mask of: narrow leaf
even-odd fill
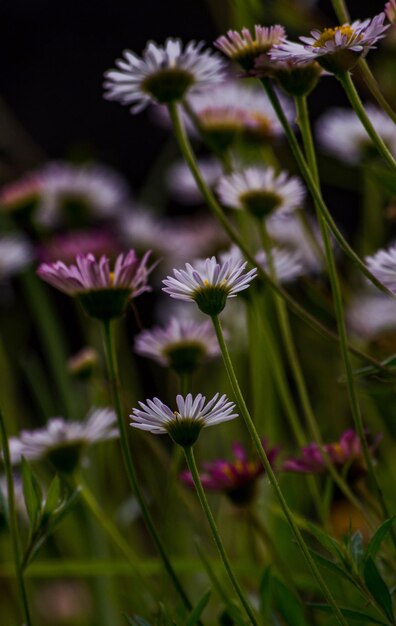
[[[380,548],[383,541],[390,530],[395,519],[395,517],[393,516],[381,524],[381,525],[370,540],[367,547],[363,558],[364,562],[370,557],[374,559],[378,552]]]
[[[372,558],[370,556],[364,564],[363,573],[366,585],[368,589],[377,602],[384,610],[389,619],[393,622],[394,620],[391,596],[387,586],[382,577]]]
[[[198,622],[202,614],[208,603],[211,594],[211,590],[208,590],[202,597],[193,609],[184,625],[187,626],[195,626]]]
[[[274,578],[272,584],[273,585],[276,607],[278,611],[284,619],[288,626],[309,626],[305,618],[305,617],[303,608],[298,600],[290,590],[280,581]]]
[[[339,607],[341,612],[343,616],[349,619],[358,621],[362,624],[377,624],[381,626],[386,626],[388,625],[384,622],[375,618],[370,615],[363,612],[348,608],[344,607]],[[310,607],[329,614],[333,614],[333,608],[326,604],[307,603]]]
[[[47,495],[44,507],[43,517],[50,517],[53,512],[57,507],[59,503],[61,494],[61,485],[59,477],[55,476],[50,485],[48,489]]]
[[[31,525],[34,529],[41,507],[41,491],[30,467],[26,460],[23,457],[21,467],[22,471],[23,493],[26,507]]]

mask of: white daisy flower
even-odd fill
[[[95,409],[88,414],[84,421],[67,421],[60,417],[50,419],[44,428],[31,431],[22,431],[18,439],[21,455],[28,460],[50,460],[58,470],[65,472],[72,472],[77,466],[83,451],[88,446],[117,437],[119,432],[116,426],[116,416],[113,410],[107,409]]]
[[[3,280],[13,275],[18,273],[29,265],[32,261],[34,257],[33,250],[29,242],[20,236],[11,234],[9,235],[0,236],[0,280]]]
[[[203,202],[202,194],[198,188],[190,169],[184,161],[177,161],[168,170],[166,176],[166,182],[169,190],[179,202],[187,204],[198,204]],[[214,157],[198,158],[198,166],[202,176],[207,186],[213,188],[216,184],[222,173],[222,168],[219,162]]]
[[[306,193],[300,180],[295,177],[291,177],[285,172],[277,173],[273,168],[256,166],[248,168],[239,172],[224,176],[220,179],[217,189],[221,202],[225,205],[236,209],[248,211],[254,216],[260,219],[268,217],[271,213],[288,214],[301,207]]]
[[[366,339],[370,339],[379,335],[385,331],[396,331],[396,301],[385,294],[375,291],[359,295],[354,297],[347,310],[347,320],[350,327],[356,334]]]
[[[174,316],[164,328],[159,326],[149,330],[145,330],[135,338],[135,353],[153,359],[161,365],[173,369],[180,374],[194,371],[206,360],[219,355],[219,347],[213,327],[210,321],[199,322],[189,319],[179,319]]]
[[[316,130],[318,139],[326,151],[351,164],[357,164],[366,156],[370,154],[373,145],[365,129],[353,110],[341,108],[330,108],[317,122]],[[366,104],[365,111],[376,131],[393,154],[396,155],[396,127],[393,121],[380,109],[372,104]]]
[[[267,230],[272,240],[273,240],[283,248],[297,251],[300,263],[302,264],[304,273],[315,273],[323,270],[324,253],[322,241],[319,228],[316,222],[310,220],[311,233],[314,238],[316,245],[309,236],[303,226],[300,220],[294,213],[286,217],[275,215],[269,218],[266,223]]]
[[[234,419],[238,416],[234,411],[236,405],[229,401],[225,394],[220,397],[218,393],[206,404],[206,396],[199,394],[194,398],[190,393],[184,398],[180,395],[176,396],[177,411],[173,411],[157,398],[146,400],[146,404],[139,402],[141,409],[133,409],[131,426],[155,434],[169,434],[176,443],[184,447],[188,447],[194,444],[203,428]]]
[[[266,53],[275,45],[281,42],[285,36],[285,31],[283,27],[279,25],[268,27],[257,25],[254,28],[254,34],[253,36],[248,28],[243,28],[241,32],[229,30],[226,35],[220,37],[215,41],[214,45],[224,54],[232,60],[240,64],[247,72],[254,68],[255,59],[262,54]]]
[[[239,82],[228,82],[189,98],[189,103],[198,121],[200,127],[207,137],[219,148],[226,149],[239,137],[251,141],[263,141],[272,139],[282,134],[283,130],[275,113],[263,90],[258,87],[245,87]],[[287,116],[292,122],[294,115],[294,110],[289,101],[283,98],[282,103]]]
[[[79,224],[94,219],[107,219],[112,218],[123,209],[129,195],[129,189],[122,177],[108,167],[101,165],[76,165],[60,162],[53,162],[44,167],[38,174],[40,182],[40,189],[39,202],[37,208],[37,220],[46,226],[71,225]]]
[[[233,298],[240,292],[248,288],[257,274],[257,267],[247,272],[245,270],[247,263],[242,261],[232,260],[220,264],[213,255],[212,258],[196,262],[195,267],[186,262],[185,269],[173,269],[174,277],[169,276],[162,283],[166,286],[162,289],[173,298],[186,301],[195,301],[202,312],[212,316],[217,315],[224,309],[227,298]]]
[[[276,277],[280,283],[284,282],[285,283],[294,281],[295,279],[304,274],[304,266],[300,255],[297,250],[289,250],[277,247],[273,247],[271,251],[273,265]],[[261,250],[255,256],[257,264],[262,267],[268,275],[270,271],[268,260],[268,256],[265,251]]]
[[[381,249],[372,256],[367,256],[365,260],[368,268],[381,283],[396,295],[396,244],[394,244],[386,250]]]
[[[269,51],[269,55],[272,59],[282,61],[292,60],[297,63],[304,64],[317,60],[327,71],[337,73],[351,69],[357,62],[360,56],[365,56],[378,40],[384,37],[384,33],[390,26],[385,24],[385,14],[383,12],[373,18],[362,21],[358,20],[350,24],[346,24],[332,28],[327,28],[322,31],[316,30],[311,31],[311,37],[299,37],[303,44],[292,42],[285,40],[277,45]]]
[[[165,104],[182,100],[188,92],[193,92],[206,87],[223,79],[223,63],[218,55],[209,50],[203,50],[204,42],[189,42],[183,51],[181,40],[168,38],[163,47],[153,42],[148,43],[141,58],[129,50],[124,50],[124,58],[116,61],[117,69],[106,71],[104,87],[107,91],[104,96],[107,100],[115,100],[125,105],[132,105],[131,112],[137,113],[144,109],[150,102]]]

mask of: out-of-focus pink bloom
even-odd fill
[[[114,234],[108,231],[95,229],[89,230],[81,230],[56,234],[49,239],[45,244],[41,246],[40,255],[43,262],[54,262],[58,260],[67,263],[72,263],[79,254],[85,255],[91,253],[96,257],[104,255],[111,258],[117,255],[120,251],[120,245]]]
[[[274,45],[281,43],[285,36],[285,31],[283,27],[279,25],[267,27],[256,25],[254,29],[254,34],[253,36],[248,28],[243,28],[240,33],[237,31],[229,30],[226,35],[218,38],[214,44],[220,51],[232,60],[240,64],[244,70],[249,71],[253,69],[255,60],[258,56],[268,52]]]
[[[386,4],[384,10],[387,17],[387,18],[391,23],[396,24],[396,0],[389,0]]]
[[[15,211],[33,209],[36,204],[37,204],[41,188],[41,178],[39,174],[35,172],[33,172],[16,181],[7,184],[0,190],[0,208],[2,211],[11,213]]]
[[[249,458],[243,445],[236,441],[232,446],[233,455],[234,457],[232,461],[220,459],[210,462],[204,463],[204,470],[200,476],[203,486],[207,490],[221,492],[228,496],[234,504],[241,506],[250,502],[254,495],[255,491],[256,481],[264,472],[264,468],[262,464],[259,460],[253,460]],[[276,458],[279,452],[279,447],[269,448],[265,441],[263,443],[267,453],[271,466],[274,466]],[[187,470],[182,472],[180,476],[182,481],[190,487],[195,487],[191,473]]]
[[[353,477],[356,478],[366,472],[365,464],[359,438],[354,430],[350,429],[343,433],[339,441],[324,445],[323,448],[331,461],[338,469],[342,470],[348,466],[353,473]],[[320,447],[317,443],[311,443],[302,448],[301,455],[298,457],[287,459],[283,464],[282,469],[285,471],[299,473],[321,473],[326,471],[325,459]],[[373,454],[382,439],[382,435],[380,433],[370,445],[370,452]]]

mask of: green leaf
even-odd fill
[[[357,586],[356,582],[352,576],[338,564],[325,557],[319,553],[312,549],[309,550],[313,556],[318,563],[337,574],[338,575],[343,577],[354,585]]]
[[[271,619],[270,618],[272,602],[272,588],[271,567],[269,566],[265,568],[262,578],[260,582],[260,614],[267,620]]]
[[[43,518],[50,517],[58,505],[61,497],[61,483],[59,477],[56,475],[49,486],[43,512]]]
[[[208,590],[202,597],[193,609],[184,625],[187,626],[195,626],[198,622],[202,614],[208,603],[211,594],[211,590]]]
[[[383,609],[390,620],[394,621],[391,595],[386,584],[378,570],[372,558],[369,556],[364,565],[363,572],[365,582],[368,589],[377,602]]]
[[[367,547],[363,559],[363,563],[370,557],[374,559],[378,552],[380,548],[383,541],[390,530],[395,519],[395,516],[393,516],[381,524],[381,525],[370,540]]]
[[[366,613],[352,609],[344,607],[339,607],[342,614],[345,617],[352,620],[356,620],[360,622],[360,624],[377,624],[381,626],[388,626],[385,622],[379,620]],[[326,604],[308,603],[310,607],[329,614],[333,614],[333,608]]]
[[[294,595],[282,582],[275,578],[273,578],[272,584],[274,592],[276,607],[278,611],[284,619],[288,626],[308,626],[304,613],[304,609],[298,600]]]
[[[25,503],[32,529],[34,529],[42,506],[42,494],[41,489],[32,471],[30,466],[23,457],[21,467],[22,471],[23,491]]]
[[[334,539],[322,530],[313,524],[307,521],[306,524],[307,529],[317,540],[324,548],[334,556],[340,559],[344,558],[340,547],[336,540]]]

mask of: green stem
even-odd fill
[[[382,139],[377,133],[366,112],[362,102],[353,82],[352,78],[349,72],[344,73],[337,76],[337,77],[343,87],[351,105],[365,129],[367,133],[379,152],[393,171],[396,172],[396,162],[392,154]]]
[[[175,135],[178,141],[182,154],[188,165],[199,189],[212,212],[232,241],[239,247],[247,261],[255,267],[256,261],[248,246],[244,242],[235,229],[230,223],[210,189],[206,185],[199,170],[191,145],[187,136],[176,105],[170,105],[169,110],[174,129]],[[322,336],[335,342],[339,342],[337,334],[330,330],[307,311],[279,285],[271,279],[267,273],[259,266],[258,268],[258,275],[263,282],[267,284],[286,301],[288,305],[294,313],[298,317],[307,324],[316,332]],[[378,361],[369,355],[350,345],[349,348],[352,353],[361,358],[367,361],[382,371],[387,369]],[[290,127],[290,131],[294,137],[293,132]],[[286,117],[286,124],[288,124]]]
[[[199,501],[206,516],[216,545],[232,585],[244,608],[251,623],[257,626],[259,626],[252,609],[247,601],[237,580],[233,571],[220,536],[217,526],[205,494],[196,464],[192,446],[184,448],[186,461],[194,482]]]
[[[315,203],[324,244],[329,276],[333,295],[340,345],[340,349],[345,371],[349,398],[354,423],[360,442],[365,463],[372,483],[375,487],[384,516],[389,517],[386,504],[376,476],[364,429],[360,407],[354,383],[353,371],[348,350],[348,343],[341,290],[334,258],[330,236],[322,215],[317,205]],[[319,185],[318,171],[307,106],[306,97],[296,98],[297,116],[308,160],[315,179]]]
[[[284,497],[259,436],[257,432],[241,391],[224,338],[220,322],[218,317],[214,316],[212,319],[228,376],[238,405],[241,413],[252,439],[258,454],[279,501],[285,517],[286,518],[311,571],[319,586],[327,602],[331,607],[338,622],[344,626],[348,626],[346,621],[339,609],[332,594],[328,588],[314,561],[299,529],[295,521],[292,513]]]
[[[381,245],[384,240],[384,225],[382,205],[382,195],[379,186],[374,179],[368,167],[364,167],[361,172],[362,178],[362,224],[360,233],[360,252],[364,255],[373,254]]]
[[[20,541],[18,528],[13,476],[8,439],[2,411],[0,409],[0,429],[2,442],[3,456],[3,460],[7,481],[8,503],[10,532],[12,541],[15,568],[18,584],[20,596],[22,602],[24,618],[27,626],[32,626],[32,623],[26,589],[25,585],[20,546]]]
[[[57,386],[57,390],[62,404],[61,409],[68,417],[72,416],[74,410],[73,395],[71,392],[71,386],[70,379],[67,372],[66,365],[67,358],[65,345],[60,328],[48,295],[40,280],[31,272],[26,272],[20,277],[32,311],[47,361]]]
[[[325,203],[311,171],[301,150],[294,132],[285,114],[278,98],[269,79],[263,78],[261,81],[274,110],[278,117],[289,143],[290,147],[309,190],[320,211],[338,243],[345,253],[351,260],[372,283],[380,290],[394,297],[370,271],[365,264],[351,247],[338,228]]]
[[[171,564],[151,516],[139,485],[136,471],[128,443],[127,431],[119,391],[119,378],[111,322],[103,322],[103,333],[108,372],[117,418],[120,435],[120,440],[123,458],[128,478],[132,489],[138,501],[143,518],[147,528],[163,562],[164,567],[186,608],[191,611],[192,606]]]

